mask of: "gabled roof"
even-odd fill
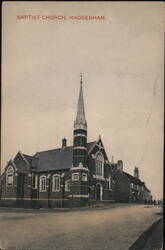
[[[33,157],[25,154],[23,154],[23,155],[29,164],[31,164],[32,160]]]
[[[46,151],[38,152],[34,155],[34,156],[32,160],[33,170],[38,172],[45,171],[62,170],[66,169],[70,169],[72,166],[73,161],[72,156],[73,150],[73,146],[67,146],[69,147],[54,149]],[[87,143],[87,150],[88,152],[95,142],[89,142],[91,143]],[[36,161],[36,158],[37,159],[39,160]],[[35,160],[35,164],[34,163]]]

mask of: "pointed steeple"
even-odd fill
[[[80,76],[80,89],[78,103],[77,108],[77,112],[76,121],[74,123],[74,128],[77,129],[85,129],[86,131],[87,127],[87,123],[85,117],[85,110],[84,105],[83,92],[82,83],[83,85],[82,78],[82,73]]]

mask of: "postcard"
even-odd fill
[[[45,250],[138,250],[162,249],[163,170],[164,78],[164,1],[135,2],[131,1],[90,1],[33,1],[4,1],[2,7],[2,106],[0,198],[1,220],[0,248],[4,250],[12,249]]]

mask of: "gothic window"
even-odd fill
[[[104,173],[104,158],[101,152],[99,152],[96,156],[95,165],[96,163],[96,176],[98,176],[103,177]]]
[[[79,179],[79,173],[73,173],[72,176],[72,180],[74,181],[78,181]]]
[[[52,191],[57,192],[61,191],[60,190],[60,175],[54,175],[53,177],[52,190]]]
[[[46,192],[46,176],[40,176],[40,192]]]
[[[8,186],[12,186],[13,184],[13,177],[14,171],[12,166],[9,166],[6,173],[6,185]]]
[[[82,181],[87,181],[87,174],[86,173],[82,173]]]
[[[65,191],[68,192],[70,191],[70,180],[67,180],[65,183]]]

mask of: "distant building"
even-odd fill
[[[81,206],[85,206],[99,202],[139,202],[139,200],[149,199],[149,191],[139,179],[137,169],[135,178],[123,171],[123,162],[119,161],[116,163],[110,163],[100,136],[96,141],[91,142],[87,142],[87,124],[85,116],[82,82],[81,77],[80,86],[80,90],[77,109],[77,114],[73,129],[73,146],[67,146],[67,139],[63,137],[61,146],[60,148],[38,152],[32,156],[26,155],[19,151],[13,160],[10,159],[1,178],[1,195],[0,206],[6,206],[29,207],[58,207]]]
[[[115,183],[115,198],[116,202],[128,202],[133,203],[131,202],[140,203],[147,203],[152,200],[151,191],[146,187],[145,182],[142,182],[139,177],[139,171],[137,167],[135,167],[134,172],[134,176],[131,175],[123,171],[123,165],[122,161],[119,161],[118,164],[113,164],[112,166],[113,172],[113,176]]]

